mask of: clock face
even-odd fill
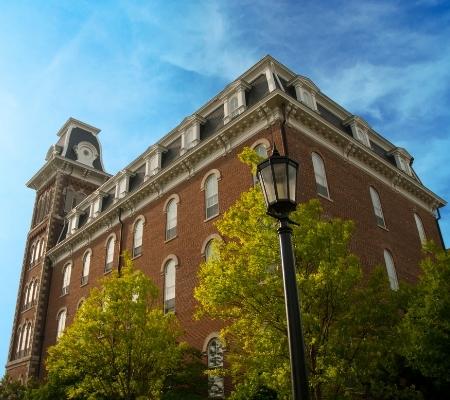
[[[93,163],[97,157],[98,155],[97,151],[94,146],[90,143],[86,142],[80,142],[74,149],[77,156],[77,161],[89,166],[93,167]]]

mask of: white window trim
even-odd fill
[[[425,230],[422,219],[421,218],[417,213],[414,213],[414,218],[416,226],[418,233],[419,238],[421,243],[421,245],[424,245],[426,243],[427,239],[426,233]]]
[[[380,196],[378,191],[372,186],[370,186],[369,189],[370,199],[371,197],[372,208],[375,218],[376,218],[377,226],[386,229],[386,221],[384,215],[383,209]],[[382,226],[379,222],[379,219],[382,219],[383,223]],[[378,213],[379,211],[381,214],[380,216]]]
[[[67,320],[67,316],[68,312],[67,311],[67,307],[62,307],[64,308],[59,309],[57,313],[56,314],[56,320],[57,324],[56,329],[56,338],[57,340],[61,337],[64,332],[64,331],[66,328]],[[60,316],[63,312],[64,314],[64,326],[60,331],[61,326],[60,325]]]
[[[142,254],[142,250],[144,233],[144,228],[146,224],[146,220],[145,216],[141,214],[137,217],[135,219],[132,225],[132,258],[138,257]],[[142,233],[141,240],[140,251],[137,255],[135,252],[136,246],[135,247],[136,232],[137,224],[139,223],[142,222]]]
[[[391,289],[395,291],[399,289],[398,278],[392,253],[388,249],[384,249],[384,256],[385,264]]]
[[[104,273],[108,273],[112,271],[112,267],[111,265],[111,269],[106,270],[106,266],[110,263],[107,262],[108,258],[108,244],[111,238],[112,239],[114,240],[113,252],[111,264],[114,264],[114,258],[117,239],[115,233],[111,233],[107,238],[105,242],[104,249],[104,254],[105,258],[104,265]]]
[[[317,194],[330,200],[330,193],[327,176],[324,158],[323,158],[321,154],[314,150],[311,154],[311,160],[313,165],[313,169],[316,185],[316,190]],[[320,193],[318,189],[318,185],[326,189],[327,194]],[[316,165],[314,161],[316,159],[319,163],[318,167],[324,170],[322,171],[316,170]],[[323,171],[323,176],[320,175]],[[325,182],[321,182],[322,179]]]

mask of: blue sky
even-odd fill
[[[270,54],[299,74],[308,76],[330,97],[355,114],[361,115],[380,133],[399,146],[405,147],[415,158],[414,167],[425,184],[444,199],[450,199],[450,168],[448,164],[450,147],[450,3],[445,0],[366,1],[362,0],[332,1],[197,1],[0,1],[0,166],[1,180],[0,207],[3,212],[0,234],[0,249],[3,261],[0,283],[0,362],[5,364],[26,237],[30,224],[35,193],[24,184],[43,164],[46,151],[56,140],[56,133],[70,115],[100,128],[105,167],[112,173],[116,172],[212,97],[226,85],[265,55]],[[443,208],[441,225],[447,246],[450,242],[450,212]]]

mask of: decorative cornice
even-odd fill
[[[91,181],[97,184],[104,182],[109,179],[111,175],[93,168],[81,163],[54,154],[44,165],[26,184],[27,187],[37,190],[39,190],[43,187],[54,177],[57,172],[61,172],[69,174],[73,174],[76,170],[82,177],[86,178],[92,177]]]
[[[93,237],[98,230],[105,226],[112,227],[117,219],[117,208],[135,210],[138,203],[149,196],[154,196],[150,201],[160,197],[170,183],[180,179],[188,179],[202,166],[200,162],[219,150],[219,154],[226,154],[241,143],[233,140],[245,133],[257,124],[262,124],[260,130],[283,120],[281,105],[285,104],[289,110],[287,124],[295,127],[295,121],[311,129],[318,136],[333,144],[341,153],[358,160],[376,173],[383,175],[395,186],[408,192],[433,208],[442,206],[446,204],[444,200],[392,165],[368,148],[332,125],[317,113],[289,96],[280,90],[276,89],[255,105],[223,127],[213,136],[201,142],[189,152],[182,155],[168,167],[163,169],[143,183],[135,192],[128,193],[125,197],[119,200],[110,208],[76,231],[72,235],[50,250],[48,254],[53,261],[59,259],[62,254],[73,248],[84,240],[85,236]],[[95,193],[89,196],[80,205],[93,200]]]

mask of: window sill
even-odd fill
[[[135,260],[139,258],[144,254],[142,253],[140,253],[140,254],[132,256],[131,260]]]
[[[321,198],[325,199],[331,202],[333,202],[335,201],[330,198],[330,197],[322,195],[323,194],[317,193],[317,195]]]
[[[389,229],[385,226],[384,226],[377,224],[377,227],[388,232],[389,232]]]
[[[103,275],[106,275],[111,273],[113,269],[106,271],[104,271]]]
[[[178,235],[176,235],[173,237],[165,240],[164,243],[167,243],[172,241],[177,238],[178,238]]]
[[[79,286],[82,287],[87,286],[89,282],[84,282],[86,283],[83,283]]]
[[[216,218],[221,214],[219,213],[215,215],[207,218],[202,222],[208,222]]]

